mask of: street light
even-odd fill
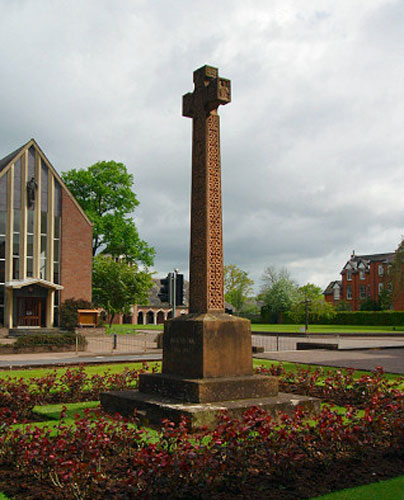
[[[311,303],[311,300],[308,298],[307,297],[303,303],[305,304],[305,334],[307,334],[308,330],[309,311],[309,307]]]

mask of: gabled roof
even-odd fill
[[[337,280],[333,281],[331,281],[326,288],[323,293],[325,295],[329,295],[333,294],[333,290],[337,287],[341,288],[341,281]]]
[[[0,172],[4,169],[15,160],[15,159],[24,149],[31,141],[27,141],[29,142],[25,144],[16,150],[0,160]]]
[[[82,215],[83,217],[90,226],[93,226],[93,224],[88,217],[85,212],[65,184],[58,173],[35,140],[32,138],[25,144],[16,150],[5,157],[0,161],[0,174],[5,172],[18,158],[18,157],[22,156],[24,151],[28,149],[32,146],[36,149],[44,162],[47,166],[52,172],[62,187],[67,193]]]

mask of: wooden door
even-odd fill
[[[19,297],[17,303],[18,326],[41,326],[42,314],[42,299],[35,297]]]

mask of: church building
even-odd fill
[[[59,325],[59,306],[68,298],[91,300],[92,250],[92,224],[34,139],[24,145],[4,158],[0,162],[0,325],[7,328],[32,327],[53,327]]]

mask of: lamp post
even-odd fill
[[[305,306],[305,333],[306,335],[308,331],[309,313],[309,307],[311,303],[311,300],[308,298],[306,298],[304,302]]]

